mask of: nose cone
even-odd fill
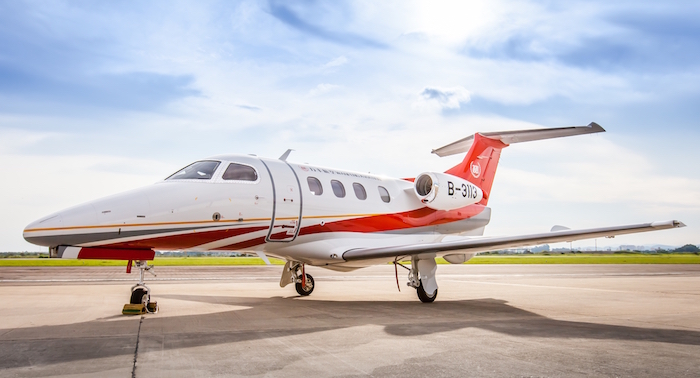
[[[85,228],[95,224],[97,220],[97,215],[93,205],[88,203],[70,208],[53,214],[31,223],[25,229],[23,233],[24,239],[30,243],[43,246],[74,245],[76,241],[75,236],[77,228]]]

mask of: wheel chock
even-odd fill
[[[158,311],[158,306],[156,301],[152,301],[147,304],[147,309],[149,313],[157,313]]]
[[[125,304],[122,311],[122,314],[127,315],[138,315],[145,314],[146,312],[146,306],[142,304]]]

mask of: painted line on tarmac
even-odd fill
[[[633,292],[630,290],[621,290],[607,289],[585,288],[581,287],[559,286],[542,285],[524,284],[507,283],[499,282],[487,282],[483,281],[463,280],[447,279],[441,281],[455,282],[475,284],[494,285],[510,286],[527,287],[540,288],[563,289],[567,289],[587,291],[606,292],[621,292],[619,293]]]
[[[39,282],[51,283],[54,282],[109,282],[113,281],[122,282],[130,282],[135,281],[138,279],[124,278],[91,278],[89,279],[6,279],[0,280],[0,283],[16,283]],[[162,281],[205,281],[228,280],[278,280],[278,277],[219,277],[197,278],[155,278],[146,280],[147,282]]]
[[[554,273],[532,274],[438,274],[439,279],[454,280],[460,278],[465,278],[469,279],[478,278],[540,277],[618,277],[622,276],[626,277],[645,276],[651,277],[656,276],[684,276],[691,275],[695,276],[699,272],[664,272],[656,273],[652,272],[636,273],[632,272],[630,273]],[[278,280],[278,276],[227,276],[225,277],[186,277],[152,278],[148,279],[149,282],[186,281],[237,281],[241,280],[262,281]],[[49,283],[72,282],[132,282],[136,278],[68,278],[66,279],[0,279],[0,283]],[[385,279],[394,279],[394,274],[390,275],[365,275],[329,276],[319,275],[316,279],[335,281]]]
[[[657,276],[680,275],[699,275],[700,272],[663,272],[659,273],[649,272],[645,272],[641,273],[553,273],[531,274],[451,274],[447,273],[443,274],[438,273],[437,278],[463,278],[514,277],[598,277],[635,276]],[[334,280],[342,280],[350,278],[395,278],[394,274],[388,275],[358,276],[328,276],[318,275],[318,278]]]
[[[655,276],[678,275],[698,275],[699,272],[691,271],[693,272],[631,272],[627,273],[623,272],[613,273],[544,273],[540,274],[536,273],[520,274],[441,274],[440,277],[556,277],[560,276],[565,277],[588,277],[609,276],[613,277],[618,276]]]

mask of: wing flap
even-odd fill
[[[376,248],[353,249],[345,252],[342,257],[347,261],[355,261],[394,257],[415,255],[423,253],[434,253],[439,257],[455,251],[461,251],[469,253],[475,253],[510,248],[534,245],[545,243],[566,242],[584,239],[603,237],[684,227],[683,223],[676,220],[610,227],[575,230],[566,230],[535,234],[501,237],[479,237],[456,241],[395,246]]]

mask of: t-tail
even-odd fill
[[[486,206],[489,198],[500,156],[501,150],[511,144],[539,140],[578,135],[605,132],[601,126],[593,122],[586,126],[577,126],[554,128],[478,133],[431,151],[441,157],[460,153],[467,152],[463,162],[449,169],[445,173],[465,179],[479,187],[483,192],[483,197],[479,203]]]

